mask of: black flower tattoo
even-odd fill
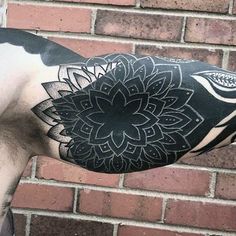
[[[116,155],[122,154],[127,148],[128,144],[133,145],[140,145],[142,146],[146,144],[146,134],[145,130],[153,126],[156,122],[156,118],[153,113],[145,109],[148,101],[148,94],[143,93],[137,94],[130,94],[129,91],[121,81],[118,81],[109,91],[107,88],[107,92],[91,90],[88,99],[91,97],[91,108],[85,110],[80,113],[80,119],[91,126],[92,128],[91,134],[89,140],[90,143],[96,145],[102,145],[106,142]]]
[[[51,98],[36,107],[34,111],[49,124],[53,126],[47,135],[60,142],[60,150],[61,158],[78,164],[92,170],[107,172],[128,172],[165,165],[176,161],[178,153],[190,150],[191,146],[185,137],[200,125],[203,119],[188,103],[193,94],[193,90],[181,87],[182,77],[180,66],[176,64],[156,64],[152,57],[139,58],[129,55],[123,55],[117,56],[113,55],[102,58],[95,58],[83,64],[62,66],[59,73],[59,82],[43,84]]]

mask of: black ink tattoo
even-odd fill
[[[24,48],[27,53],[34,54],[39,54],[43,63],[48,66],[52,66],[54,65],[74,63],[79,61],[83,61],[86,59],[74,52],[69,49],[62,46],[49,40],[43,38],[20,30],[14,29],[4,28],[0,28],[0,43],[8,43],[16,46],[20,46]]]
[[[209,134],[214,132],[216,133],[215,137],[206,144],[205,145],[204,140],[196,147],[192,151],[192,153],[196,153],[201,154],[207,151],[209,151],[216,147],[222,147],[230,143],[235,142],[236,138],[236,108],[234,104],[236,104],[236,75],[232,73],[213,70],[211,71],[204,71],[195,74],[191,76],[202,85],[203,85],[208,92],[215,98],[220,101],[224,101],[224,107],[227,104],[232,104],[233,109],[228,110],[233,112],[230,113],[214,127],[210,130]]]
[[[236,102],[235,91],[236,93],[236,77],[234,74],[227,72],[222,72],[213,70],[211,71],[206,71],[197,73],[193,75],[192,76],[192,77],[205,87],[208,91],[210,93],[217,99],[225,102],[235,104]]]
[[[210,150],[218,145],[222,146],[227,138],[232,142],[235,137],[235,125],[227,125],[227,121],[221,124],[228,115],[231,122],[236,117],[231,115],[234,111],[236,79],[235,75],[221,71],[207,64],[190,60],[181,60],[153,57],[142,57],[127,54],[123,55],[110,55],[94,58],[81,63],[70,65],[61,65],[59,72],[59,81],[44,83],[43,86],[50,98],[33,108],[35,114],[52,127],[47,135],[60,143],[60,154],[61,158],[79,165],[91,170],[112,173],[137,171],[162,166],[173,163],[182,156],[186,154],[197,155]],[[209,109],[208,103],[216,107],[224,105],[224,111],[217,115]],[[204,137],[214,131],[216,128],[219,133],[206,144]],[[226,125],[222,130],[217,129]]]

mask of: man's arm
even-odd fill
[[[73,163],[94,171],[112,173],[118,173],[138,171],[171,164],[183,156],[197,155],[215,148],[229,144],[235,140],[236,126],[235,118],[236,86],[236,74],[204,63],[156,57],[145,57],[130,55],[110,55],[86,59],[73,52],[47,40],[21,31],[8,29],[0,29],[0,86],[1,90],[0,111],[0,235],[11,235],[12,231],[6,233],[6,225],[10,224],[12,219],[10,214],[6,217],[12,197],[22,173],[30,157],[37,155],[46,155]]]
[[[19,94],[11,99],[13,106],[8,108],[12,115],[22,118],[15,124],[24,123],[22,131],[27,133],[33,155],[42,154],[62,159],[94,171],[117,173],[136,171],[167,165],[173,163],[181,157],[201,154],[214,148],[228,144],[234,141],[235,129],[235,97],[236,81],[235,74],[201,62],[154,57],[144,57],[126,54],[107,55],[89,59],[85,59],[78,56],[78,63],[68,64],[69,51],[66,57],[65,64],[61,64],[60,52],[65,52],[64,48],[60,50],[60,46],[53,44],[56,50],[47,50],[47,42],[50,48],[51,42],[37,37],[38,41],[43,40],[44,49],[37,54],[35,50],[35,44],[24,45],[20,47],[20,43],[2,43],[10,47],[21,48],[22,60],[17,60],[14,65],[19,61],[26,61],[21,69],[17,79],[10,76],[13,84],[22,82],[22,76],[27,81],[21,89]],[[48,65],[42,58],[53,58],[53,56],[60,58],[58,65]],[[56,56],[54,52],[59,52]],[[16,57],[11,56],[12,60]]]

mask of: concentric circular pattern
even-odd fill
[[[178,65],[156,65],[150,57],[140,59],[128,58],[121,56],[112,60],[105,58],[107,64],[113,62],[117,62],[116,67],[98,78],[95,82],[84,88],[62,98],[53,101],[55,107],[67,132],[72,139],[68,145],[68,150],[72,159],[77,163],[89,169],[108,172],[125,172],[145,169],[168,164],[176,161],[176,153],[188,150],[191,148],[185,137],[189,131],[190,132],[198,125],[201,119],[187,103],[193,94],[193,90],[185,89],[180,87],[182,75]],[[79,72],[77,76],[79,81]]]
[[[61,65],[59,71],[59,80],[42,84],[50,98],[35,106],[32,110],[37,116],[51,127],[47,135],[60,143],[59,149],[61,158],[65,160],[95,171],[111,173],[133,172],[153,168],[173,163],[184,154],[197,155],[235,141],[235,97],[235,74],[209,67],[205,65],[206,71],[196,71],[198,66],[195,62],[169,59],[156,57],[144,57],[127,54],[114,54],[105,56],[93,58],[81,63],[68,65]],[[200,107],[198,100],[206,92],[211,95],[208,101],[217,107],[223,104],[228,114],[225,118],[222,112],[213,123],[211,109]],[[202,135],[212,136],[208,143]],[[196,84],[198,93],[193,92]]]

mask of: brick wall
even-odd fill
[[[138,173],[122,175],[110,175],[94,173],[44,157],[34,158],[25,171],[24,176],[14,198],[13,205],[16,218],[17,236],[81,235],[96,236],[178,236],[185,236],[236,235],[236,146],[231,146],[202,156],[188,159],[171,166]],[[236,1],[228,0],[82,0],[27,1],[8,1],[8,12],[3,21],[4,26],[20,28],[45,36],[72,49],[85,56],[90,56],[114,52],[127,52],[174,57],[194,58],[201,60],[236,71]]]

